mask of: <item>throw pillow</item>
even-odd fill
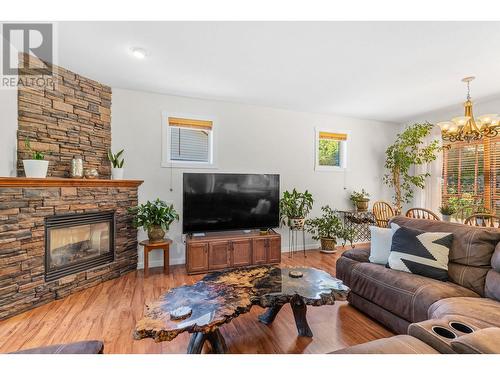
[[[373,263],[385,265],[387,264],[391,248],[393,232],[392,228],[384,228],[373,226],[369,227],[371,233],[370,248],[370,252],[369,261]]]
[[[443,281],[448,281],[448,268],[449,252],[453,239],[452,233],[432,232],[427,232],[416,229],[405,227],[401,227],[394,232],[392,239],[391,251],[388,260],[389,268],[420,275]]]

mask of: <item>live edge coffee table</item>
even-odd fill
[[[137,323],[134,333],[134,339],[153,338],[156,342],[171,341],[181,333],[189,332],[191,336],[187,351],[188,355],[201,353],[205,341],[209,341],[215,353],[227,353],[227,348],[219,327],[241,314],[248,312],[254,304],[268,309],[258,318],[263,324],[271,324],[284,304],[290,303],[292,308],[299,336],[313,337],[313,334],[306,320],[307,305],[317,306],[326,305],[333,305],[336,300],[346,300],[349,292],[349,288],[326,272],[313,268],[283,268],[268,266],[258,266],[208,274],[200,281],[192,285],[178,287],[170,290],[157,301],[147,306],[144,318]]]

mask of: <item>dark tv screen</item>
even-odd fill
[[[267,174],[233,174],[211,173],[184,173],[183,178],[183,233],[231,230],[239,230],[263,228],[271,228],[279,226],[279,175]]]

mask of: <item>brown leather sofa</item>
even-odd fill
[[[430,319],[439,319],[449,315],[478,318],[489,326],[500,326],[500,230],[493,228],[483,228],[430,220],[395,217],[390,221],[400,225],[427,231],[442,232],[450,232],[454,235],[449,262],[449,282],[444,282],[387,268],[382,265],[369,263],[369,250],[355,249],[345,251],[336,263],[337,277],[352,289],[348,299],[351,304],[398,334],[406,334],[411,323],[420,322]]]
[[[464,354],[496,354],[500,353],[500,328],[496,327],[489,327],[454,339],[449,342],[449,346],[452,351],[441,351],[416,337],[409,335],[400,335],[388,338],[380,339],[346,348],[330,353],[333,354],[441,354],[445,353]]]

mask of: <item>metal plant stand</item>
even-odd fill
[[[355,242],[368,242],[371,240],[371,236],[369,226],[371,225],[375,225],[375,218],[372,212],[368,211],[345,210],[343,211],[338,211],[343,222],[344,228],[352,230],[353,234],[352,241]],[[351,247],[354,248],[355,247],[351,242]]]
[[[289,249],[289,257],[293,257],[293,256],[297,251],[301,251],[299,249],[299,238],[302,237],[302,246],[303,256],[306,257],[305,240],[305,231],[304,227],[300,228],[289,228],[289,239],[288,243]]]

